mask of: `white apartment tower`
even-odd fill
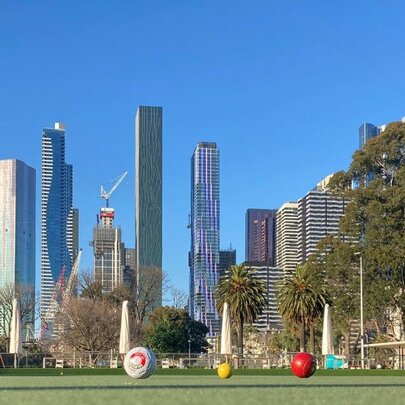
[[[277,213],[276,220],[276,267],[282,268],[285,276],[287,276],[295,273],[296,267],[298,264],[298,245],[297,241],[298,231],[298,202],[287,202],[281,206]]]
[[[298,260],[300,264],[305,262],[311,254],[315,253],[318,242],[323,238],[329,235],[334,235],[338,234],[340,220],[344,214],[347,202],[344,198],[332,195],[328,190],[328,184],[333,175],[330,175],[318,183],[316,187],[310,191],[302,198],[298,202]]]

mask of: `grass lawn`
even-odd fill
[[[271,404],[376,404],[380,403],[391,404],[403,404],[405,400],[405,376],[375,375],[358,375],[351,377],[341,375],[337,372],[335,376],[315,375],[309,379],[301,379],[286,375],[236,375],[228,380],[222,380],[215,375],[182,375],[156,374],[145,380],[136,380],[124,375],[67,375],[59,370],[57,376],[21,376],[0,375],[0,403],[7,405],[29,404],[34,405],[53,404],[57,405],[106,404],[143,404],[147,405],[162,404],[197,404],[220,405]]]

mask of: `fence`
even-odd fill
[[[23,353],[17,356],[17,367],[22,368],[56,368],[60,367],[67,368],[113,368],[122,367],[123,356],[113,351],[108,352],[78,352],[60,353],[52,355],[48,353]],[[200,354],[186,353],[166,353],[157,355],[157,366],[163,368],[195,368],[214,369],[221,363],[225,361],[225,356],[217,353]],[[235,368],[264,369],[272,369],[289,368],[295,353],[283,352],[262,356],[245,355],[241,360],[235,355],[227,359]],[[405,355],[395,354],[382,359],[365,358],[365,368],[378,368],[405,369]],[[360,356],[350,356],[342,359],[342,361],[336,362],[336,368],[361,368]],[[14,368],[14,354],[0,353],[0,368]],[[317,358],[319,367],[325,368],[325,359],[320,356]]]

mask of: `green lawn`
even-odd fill
[[[405,376],[361,376],[347,377],[339,375],[333,376],[316,375],[309,379],[299,379],[293,376],[273,375],[236,375],[228,380],[222,380],[214,375],[167,375],[157,374],[145,380],[136,380],[124,375],[65,375],[65,371],[59,371],[59,376],[16,376],[0,375],[0,403],[13,405],[26,404],[34,405],[53,404],[57,405],[106,404],[143,404],[147,405],[178,404],[239,405],[252,404],[343,404],[403,404],[405,396]]]

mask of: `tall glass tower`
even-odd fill
[[[74,248],[77,237],[77,226],[74,226],[74,219],[77,215],[73,208],[73,167],[65,163],[65,130],[63,124],[56,123],[54,128],[44,128],[42,135],[42,198],[41,203],[42,207],[41,214],[41,312],[43,319],[47,317],[54,288],[57,281],[69,277],[74,259]]]
[[[0,160],[0,289],[12,284],[15,288],[21,287],[24,292],[34,297],[35,291],[35,203],[36,171],[21,161],[13,159]],[[26,324],[30,323],[32,328],[34,321],[34,308],[31,313],[26,314],[23,320],[23,328],[29,328]],[[3,326],[4,319],[2,308],[0,308],[0,320]]]
[[[370,123],[363,123],[359,128],[359,149],[363,149],[368,140],[380,134],[381,130],[381,128],[374,125]]]
[[[192,318],[205,324],[209,329],[209,336],[216,336],[219,332],[219,318],[216,308],[214,297],[214,291],[219,279],[219,262],[220,228],[219,153],[216,143],[201,142],[197,145],[193,154],[191,164],[191,249],[189,257],[190,273],[190,314]]]
[[[136,240],[136,267],[138,295],[140,299],[145,298],[150,302],[147,309],[148,313],[162,305],[162,111],[162,107],[140,106],[137,111],[136,117],[135,142],[135,172],[136,228],[135,232]],[[141,297],[147,293],[149,297]]]

